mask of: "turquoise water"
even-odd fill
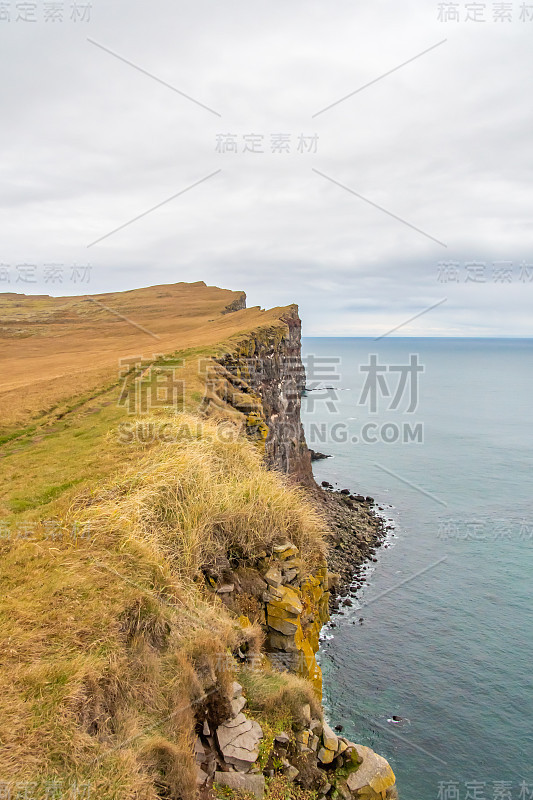
[[[306,339],[303,343],[304,360],[308,368],[308,386],[333,386],[335,391],[310,392],[304,400],[302,418],[311,447],[335,457],[315,463],[315,477],[374,497],[396,526],[372,567],[364,592],[358,595],[360,606],[335,619],[338,627],[325,630],[321,659],[324,676],[326,706],[332,721],[343,724],[346,735],[386,756],[396,773],[401,800],[525,800],[533,796],[533,711],[531,578],[533,574],[533,428],[531,421],[533,390],[533,340],[425,339]],[[413,399],[406,391],[396,409],[389,408],[402,372],[388,368],[406,366],[412,353],[425,372],[418,374],[418,402],[414,412],[405,411]],[[366,375],[358,369],[369,362],[369,354],[376,354],[389,398],[377,387],[377,413],[360,401]],[[403,441],[405,422],[413,429],[422,424],[423,441]],[[377,442],[361,441],[362,426],[375,422],[370,438]],[[408,720],[397,726],[387,722],[394,714]]]

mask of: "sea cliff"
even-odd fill
[[[300,322],[296,305],[267,311],[246,308],[244,295],[199,283],[162,286],[93,298],[35,298],[7,294],[1,299],[5,342],[14,371],[0,398],[4,414],[0,450],[5,475],[0,490],[0,602],[2,669],[0,673],[0,783],[14,796],[61,797],[96,797],[106,800],[182,800],[255,797],[276,800],[347,800],[396,797],[395,777],[387,762],[367,748],[347,740],[323,717],[321,672],[317,660],[320,630],[347,593],[353,570],[372,553],[382,534],[370,498],[317,488],[299,414],[305,375],[300,352]],[[12,337],[24,324],[25,338]]]

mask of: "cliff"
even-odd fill
[[[15,327],[23,316],[28,329],[38,332],[27,345],[28,363],[40,353],[45,363],[63,369],[50,386],[50,407],[35,413],[36,399],[12,416],[25,427],[9,430],[1,444],[5,476],[2,492],[0,633],[3,661],[0,677],[0,778],[12,793],[26,791],[43,800],[60,786],[63,797],[76,796],[80,789],[105,800],[140,800],[261,797],[306,800],[396,797],[393,771],[384,759],[336,734],[325,721],[321,703],[321,674],[316,658],[321,630],[338,583],[327,567],[333,550],[357,546],[360,557],[367,553],[373,537],[367,507],[353,508],[351,498],[322,497],[314,483],[300,417],[300,398],[305,378],[300,355],[300,324],[296,306],[264,312],[245,308],[244,294],[181,284],[98,299],[101,306],[75,298],[16,300]],[[113,382],[108,363],[146,341],[147,330],[158,337],[158,355],[131,361]],[[86,341],[89,378],[82,393],[72,394],[79,372],[78,345]],[[6,408],[17,397],[38,397],[25,375],[5,392]],[[105,333],[97,374],[90,358],[103,324]],[[111,303],[120,310],[117,322],[102,316]],[[162,387],[167,391],[165,403],[156,402]]]
[[[300,482],[309,484],[313,481],[310,452],[307,447],[300,417],[301,398],[305,383],[305,372],[301,357],[301,325],[297,306],[293,305],[282,311],[280,319],[284,326],[263,326],[238,339],[231,351],[215,360],[220,368],[214,367],[214,371],[221,381],[218,390],[219,397],[239,411],[249,414],[247,420],[249,432],[261,435],[261,429],[265,436],[265,458],[269,467],[276,469]]]

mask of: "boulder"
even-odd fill
[[[394,790],[396,779],[391,767],[385,759],[366,746],[355,745],[355,749],[361,762],[356,771],[351,773],[347,779],[347,785],[349,789],[356,797],[373,798],[394,798]]]
[[[239,713],[235,719],[229,721],[218,727],[217,732],[218,743],[226,763],[231,764],[240,769],[247,769],[257,760],[259,753],[259,743],[263,736],[260,725],[256,721],[246,719],[243,713]]]
[[[283,581],[283,577],[279,569],[273,566],[272,565],[268,570],[264,576],[264,578],[267,584],[272,587],[277,588],[281,585]]]
[[[215,774],[215,783],[229,788],[233,790],[238,790],[251,793],[259,800],[263,800],[265,792],[265,781],[263,775],[259,774],[246,774],[235,772],[223,772],[217,771]]]
[[[335,751],[329,749],[324,747],[322,747],[318,752],[318,759],[321,763],[326,764],[332,763],[335,756]]]
[[[323,741],[324,747],[335,752],[337,751],[338,747],[339,741],[337,736],[328,724],[324,720],[323,727]]]
[[[230,703],[232,711],[233,716],[235,717],[242,711],[246,704],[246,699],[242,696],[232,699]]]

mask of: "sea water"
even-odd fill
[[[367,583],[353,606],[334,618],[337,627],[324,629],[321,653],[326,711],[332,720],[343,725],[345,735],[385,756],[395,771],[401,800],[526,800],[533,797],[533,619],[531,597],[533,569],[532,481],[533,477],[533,339],[423,339],[390,337],[377,340],[357,338],[306,338],[302,344],[309,391],[303,400],[302,417],[310,447],[334,457],[314,463],[315,478],[374,498],[394,527],[368,573]],[[391,722],[393,714],[404,719],[398,725]]]

